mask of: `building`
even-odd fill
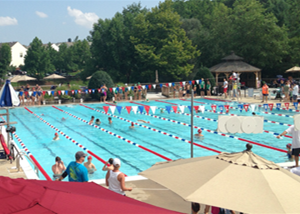
[[[23,45],[18,42],[10,42],[6,43],[0,43],[0,48],[1,48],[3,44],[9,44],[9,45],[11,48],[11,57],[12,59],[10,65],[12,66],[19,67],[20,65],[24,65],[25,56],[27,53],[27,48]]]
[[[59,47],[54,43],[53,44],[52,42],[51,47],[58,52],[59,51]],[[43,47],[47,47],[49,45],[47,44],[43,44]]]

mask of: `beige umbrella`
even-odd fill
[[[42,78],[45,79],[64,79],[66,78],[60,75],[55,74],[51,74],[53,75],[49,75],[48,77]]]
[[[21,75],[17,80],[17,82],[23,81],[27,81],[36,80],[36,78],[30,77],[26,75]]]
[[[23,76],[20,75],[18,75],[14,76],[11,80],[10,78],[10,82],[18,82],[18,79]]]
[[[296,66],[293,67],[285,71],[287,72],[284,73],[293,72],[299,72],[300,71],[300,67]]]
[[[90,76],[86,78],[87,80],[91,79],[92,76]]]
[[[220,155],[178,160],[167,162],[158,163],[139,174],[148,178],[164,186],[177,194],[187,201],[196,202],[200,203],[247,213],[299,213],[300,183],[300,176],[291,173],[287,170],[281,168],[274,163],[254,154],[251,150],[237,153],[221,153]]]

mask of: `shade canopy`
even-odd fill
[[[232,54],[221,59],[225,62],[223,62],[214,66],[209,69],[212,73],[230,73],[234,71],[235,72],[258,72],[262,70],[258,68],[251,65],[247,63],[242,61],[243,59],[243,58],[234,54],[234,52],[232,52]]]
[[[17,214],[48,213],[140,213],[160,213],[171,214],[176,212],[153,206],[113,192],[103,187],[92,182],[87,183],[71,182],[46,181],[36,180],[12,179],[0,176],[0,189],[1,213],[19,213]]]
[[[17,79],[17,82],[24,81],[30,81],[35,80],[37,79],[26,75],[22,75],[18,77],[20,78]]]
[[[10,79],[10,82],[18,82],[19,78],[23,75],[17,75],[13,77]]]
[[[286,69],[286,73],[291,72],[299,72],[300,71],[300,67],[296,66],[295,66],[291,68],[287,70]]]
[[[3,107],[9,107],[18,106],[20,105],[20,101],[15,91],[11,85],[10,82],[10,80],[6,80],[6,82],[2,88],[0,92],[0,106]]]
[[[173,191],[187,201],[195,202],[247,213],[295,213],[299,212],[300,185],[300,177],[280,167],[274,163],[254,154],[250,150],[237,153],[221,153],[220,155],[178,160],[169,162],[158,163],[139,174],[152,180]]]
[[[60,75],[54,74],[53,74],[51,75],[50,75],[44,78],[45,79],[64,79],[66,78]]]

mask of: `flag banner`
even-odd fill
[[[169,87],[173,86],[172,85],[172,83],[169,83]]]
[[[66,94],[65,93],[65,90],[61,90],[62,95]]]
[[[108,113],[109,106],[103,106],[103,108],[106,114],[107,113]]]
[[[229,105],[224,105],[224,108],[227,114],[229,111]]]
[[[61,95],[61,91],[58,91],[58,94]]]
[[[298,106],[298,102],[295,102],[293,103],[296,110],[297,110]]]
[[[196,83],[199,84],[199,80],[196,80]]]
[[[170,114],[171,108],[171,106],[165,106],[167,112]]]
[[[142,88],[145,89],[145,85],[142,85]]]
[[[81,94],[81,90],[78,90],[78,93]]]
[[[148,114],[149,114],[150,106],[144,106],[145,110],[147,113]]]
[[[182,83],[184,87],[186,83],[184,82],[182,82]]]
[[[198,113],[199,107],[200,106],[194,106],[195,112]]]
[[[281,103],[276,103],[276,106],[277,110],[280,110],[281,106]]]
[[[182,114],[183,113],[184,113],[185,106],[179,106],[179,108]]]
[[[54,97],[55,92],[56,91],[51,91],[51,92]]]
[[[287,111],[289,108],[289,103],[284,103],[284,104],[286,108]]]
[[[173,88],[175,85],[174,81],[172,84]]]
[[[241,113],[243,109],[243,106],[244,105],[240,104],[239,103],[238,108],[240,111]]]
[[[149,83],[148,88],[151,90],[152,85],[150,84]]]
[[[155,88],[156,90],[156,85],[155,84],[152,85],[154,90]]]
[[[127,109],[128,114],[130,114],[131,108],[131,106],[126,106],[126,111]]]
[[[119,113],[120,115],[121,113],[122,107],[120,106],[116,106],[116,108]]]
[[[95,93],[95,89],[92,89],[92,93]]]
[[[112,106],[108,107],[110,108],[112,114],[114,114],[116,107],[117,106]]]
[[[43,93],[43,97],[44,95],[45,97],[46,91],[41,92]],[[25,94],[26,94],[26,93],[25,92]]]
[[[191,114],[192,111],[191,106],[188,106],[188,107],[190,111]]]
[[[150,106],[152,112],[154,115],[157,107],[155,106]]]
[[[219,105],[220,112],[222,112],[223,114],[224,106],[223,105]]]
[[[136,114],[138,107],[139,106],[132,106],[132,110],[134,113],[135,114]]]
[[[74,91],[76,95],[78,91],[76,90],[74,90]]]
[[[176,113],[177,111],[177,107],[179,106],[172,106],[174,112]]]
[[[263,106],[266,112],[268,109],[268,104],[263,104]]]
[[[211,107],[214,113],[216,112],[216,105],[211,105]]]
[[[98,93],[102,92],[101,91],[100,87],[99,89],[98,87]]]
[[[32,94],[32,91],[29,91],[29,96],[33,95]]]
[[[138,106],[139,111],[142,113],[143,113],[144,107],[145,106]]]
[[[68,90],[65,90],[65,94],[68,95]]]
[[[270,111],[272,111],[273,107],[274,104],[272,103],[270,103],[269,106]]]
[[[149,89],[148,85],[145,85],[146,89],[148,90]]]
[[[250,107],[252,112],[255,112],[256,106],[255,104],[251,104]]]
[[[205,106],[203,105],[204,106],[199,106],[199,107],[200,110],[203,114],[205,110]]]
[[[249,108],[249,104],[244,104],[244,108],[246,112],[247,112]]]
[[[160,84],[160,88],[162,88],[163,84]]]

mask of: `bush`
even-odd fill
[[[110,88],[114,87],[114,84],[112,79],[109,74],[108,74],[104,71],[98,71],[96,72],[95,72],[89,82],[88,87],[90,89],[97,89],[104,85],[105,84],[108,89],[107,94],[107,99],[111,99],[113,96],[113,94],[109,91],[109,87]],[[99,94],[97,90],[93,93],[91,95],[93,99],[99,100],[100,98],[100,92]]]

